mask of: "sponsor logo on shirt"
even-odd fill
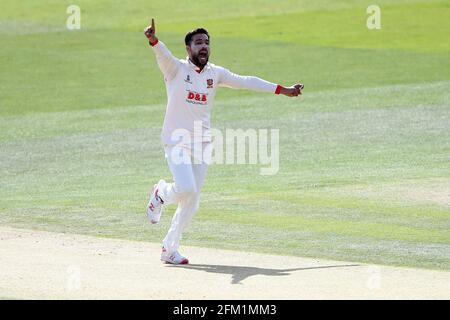
[[[188,91],[187,97],[186,100],[189,103],[195,104],[206,105],[207,103],[207,94],[199,93],[191,91]]]

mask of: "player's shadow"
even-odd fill
[[[274,276],[283,276],[290,275],[290,272],[297,271],[307,270],[324,269],[332,268],[355,267],[360,265],[355,264],[337,265],[331,265],[312,267],[295,268],[285,269],[274,269],[253,267],[239,266],[214,265],[200,264],[196,264],[178,265],[176,266],[167,264],[167,266],[172,267],[183,268],[203,271],[211,273],[229,274],[232,275],[232,284],[239,284],[245,279],[249,277],[257,275]]]

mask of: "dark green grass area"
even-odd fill
[[[218,92],[212,124],[224,132],[228,129],[280,129],[280,164],[278,174],[271,176],[260,176],[261,165],[211,165],[204,187],[200,210],[184,236],[183,244],[207,247],[448,270],[450,265],[450,98],[449,4],[444,1],[381,1],[382,30],[369,31],[365,25],[367,3],[360,1],[330,2],[283,1],[275,3],[254,0],[243,3],[232,0],[227,11],[219,1],[198,1],[189,6],[170,2],[143,2],[80,1],[83,28],[79,31],[65,31],[66,7],[72,3],[61,1],[7,1],[0,18],[0,224],[9,226],[146,241],[160,242],[168,228],[175,206],[167,207],[160,225],[152,226],[146,221],[145,212],[148,191],[160,177],[171,180],[159,139],[165,109],[166,95],[161,75],[141,31],[153,13],[157,19],[158,34],[177,57],[186,56],[182,42],[185,31],[197,25],[205,25],[212,33],[212,61],[237,73],[255,75],[277,83],[288,84],[301,81],[306,84],[305,95],[297,99],[250,92],[224,89]],[[209,15],[201,13],[207,7]]]

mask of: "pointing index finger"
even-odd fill
[[[154,29],[155,28],[154,19],[153,17],[151,20],[151,27]]]

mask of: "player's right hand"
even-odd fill
[[[156,34],[156,30],[154,20],[152,17],[151,21],[151,25],[146,28],[145,27],[144,33],[147,38],[152,45],[156,43],[158,39],[157,38],[155,34]]]

